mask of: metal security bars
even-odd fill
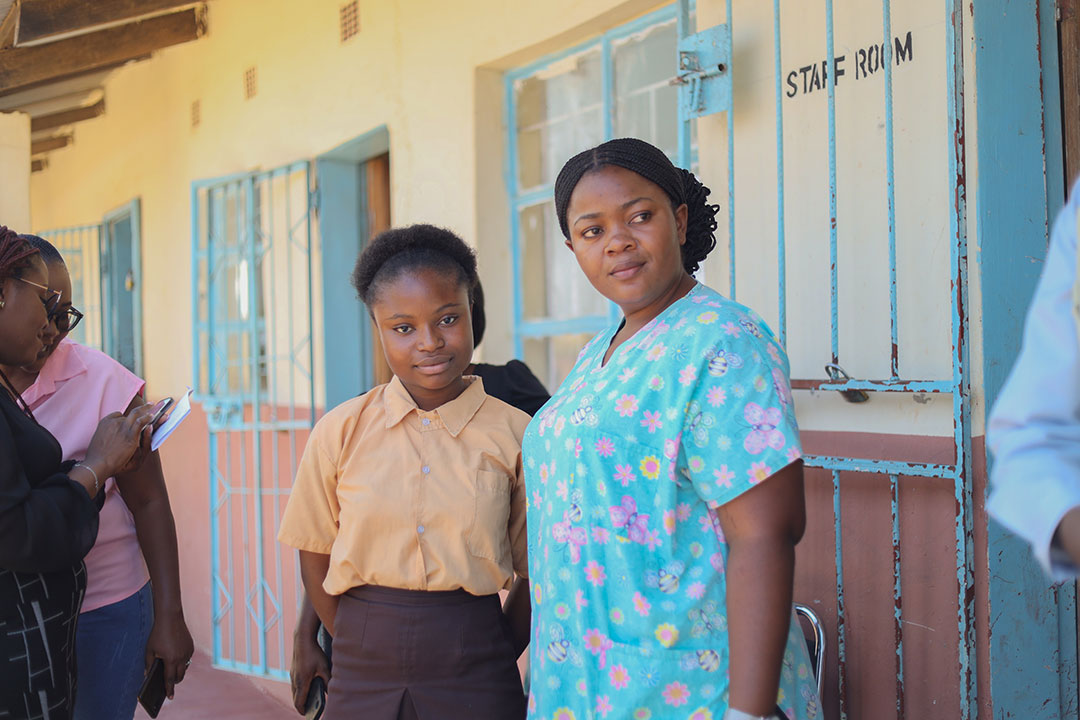
[[[102,303],[100,241],[102,226],[98,224],[87,225],[40,231],[36,233],[50,242],[59,250],[68,268],[72,284],[72,304],[84,314],[84,319],[70,334],[71,339],[99,350],[103,348]]]
[[[969,359],[964,90],[963,4],[957,0],[946,1],[937,21],[944,20],[944,64],[934,71],[944,76],[944,96],[926,100],[945,103],[945,122],[937,132],[940,142],[925,149],[947,173],[949,269],[948,290],[951,331],[951,376],[911,380],[901,373],[904,357],[897,286],[897,189],[894,146],[893,76],[898,48],[910,53],[893,34],[892,15],[901,4],[880,0],[880,45],[873,43],[884,78],[884,173],[845,175],[838,172],[836,86],[839,78],[834,40],[834,0],[823,1],[824,60],[815,71],[823,75],[825,151],[819,171],[827,181],[827,192],[816,199],[827,209],[823,225],[811,231],[801,227],[797,235],[785,216],[789,178],[785,178],[785,103],[788,98],[783,62],[786,49],[780,22],[791,14],[817,12],[818,3],[808,6],[772,0],[772,52],[775,69],[776,235],[776,291],[778,334],[786,343],[792,296],[788,292],[789,258],[794,240],[805,242],[807,233],[818,233],[828,237],[828,363],[838,370],[845,356],[841,342],[842,257],[838,240],[841,230],[839,186],[844,182],[877,189],[884,196],[885,226],[862,242],[887,244],[888,286],[879,289],[888,293],[889,322],[887,377],[849,379],[839,374],[828,379],[794,379],[794,390],[861,391],[865,393],[950,394],[952,401],[952,463],[933,463],[808,454],[805,465],[831,474],[835,547],[839,717],[849,717],[849,685],[853,677],[847,656],[849,608],[846,604],[840,482],[842,473],[868,474],[888,482],[890,500],[897,718],[905,717],[903,590],[901,580],[900,488],[903,478],[937,478],[952,481],[954,502],[957,667],[961,718],[967,720],[976,714],[975,681],[974,585],[971,456],[971,419]],[[734,298],[737,280],[745,276],[736,266],[736,200],[735,178],[739,96],[736,89],[732,110],[727,113],[728,254],[729,294]],[[758,24],[742,37],[733,25],[735,0],[726,0],[726,21],[734,39],[732,72],[739,86],[740,69],[739,37],[766,40],[765,7],[739,4]],[[855,2],[842,4],[845,15],[854,14]],[[689,3],[681,0],[681,14],[688,15]],[[688,23],[680,23],[681,36],[689,32]],[[938,146],[946,152],[946,159],[936,155]],[[793,363],[799,359],[789,345]],[[859,13],[871,9],[859,3]]]
[[[300,455],[315,418],[318,387],[313,369],[319,367],[313,321],[318,290],[313,273],[319,250],[313,246],[313,195],[308,162],[300,162],[273,170],[193,183],[191,194],[193,241],[193,299],[196,397],[206,412],[209,433],[213,662],[222,668],[287,680],[286,630],[298,601],[300,582],[294,553],[283,553],[275,535]]]

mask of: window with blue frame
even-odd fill
[[[676,74],[678,31],[674,4],[613,29],[592,40],[507,74],[509,185],[514,276],[514,350],[550,388],[556,388],[569,371],[584,343],[618,316],[616,309],[594,290],[581,273],[560,232],[552,198],[555,178],[563,163],[576,153],[613,137],[637,136],[663,148],[674,161],[678,157],[679,121],[677,88],[669,83]]]

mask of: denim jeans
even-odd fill
[[[150,584],[146,583],[138,592],[121,601],[81,614],[78,621],[76,640],[77,689],[74,716],[74,720],[133,720],[138,692],[144,676],[146,644],[153,624],[153,604]]]

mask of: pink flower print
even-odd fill
[[[690,694],[688,686],[680,682],[676,681],[666,685],[665,689],[662,694],[665,699],[666,704],[676,707],[687,704]]]
[[[797,446],[790,446],[786,453],[786,456],[789,462],[793,462],[803,456],[800,450]]]
[[[554,431],[555,437],[559,437],[561,433],[565,426],[566,421],[565,416],[560,415],[556,421],[554,427]]]
[[[662,428],[663,424],[661,419],[661,415],[659,411],[654,411],[656,412],[646,410],[640,424],[648,429],[649,434],[654,434],[656,430]]]
[[[613,708],[607,695],[599,696],[596,697],[596,712],[602,717],[606,717]]]
[[[624,394],[616,402],[616,412],[623,417],[628,417],[633,415],[638,409],[638,402],[636,396],[632,395]]]
[[[700,582],[694,582],[687,588],[687,595],[691,598],[697,600],[701,599],[704,596],[706,588],[704,584]]]
[[[624,383],[628,381],[633,378],[636,373],[636,368],[630,367],[625,369],[620,373],[619,378],[620,382]]]
[[[639,465],[639,469],[644,476],[651,480],[655,480],[659,477],[660,469],[660,460],[652,454],[642,459]]]
[[[580,438],[576,438],[575,441],[574,450],[575,458],[579,458],[582,450],[582,446]]]
[[[724,389],[718,386],[714,386],[707,391],[707,400],[710,405],[714,407],[717,407],[724,404],[726,400],[726,393]]]
[[[603,586],[606,580],[606,572],[605,568],[594,560],[588,563],[585,568],[585,574],[588,582],[598,588]]]
[[[584,528],[573,526],[569,518],[569,511],[565,511],[561,522],[552,525],[552,535],[557,544],[566,546],[569,550],[571,562],[577,564],[581,558],[580,548],[588,541]]]
[[[597,453],[602,457],[606,458],[610,456],[614,453],[614,445],[610,438],[604,437],[596,442],[594,447]]]
[[[675,460],[678,456],[678,447],[681,436],[668,440],[664,440],[664,457],[670,460]]]
[[[723,464],[719,469],[713,472],[718,487],[725,488],[732,488],[732,481],[736,475],[733,471],[729,470],[727,465]]]
[[[550,472],[547,463],[541,463],[539,472],[541,483],[546,485],[550,476]]]
[[[705,707],[701,707],[694,711],[688,718],[688,720],[714,720],[714,717],[711,711]],[[787,713],[788,717],[792,717],[794,713]]]
[[[557,483],[557,490],[556,495],[565,502],[568,497],[568,491],[567,484],[565,480],[559,480]]]
[[[632,715],[633,720],[651,720],[652,716],[651,710],[646,707],[640,707],[635,709]]]
[[[649,602],[641,592],[635,592],[632,600],[634,608],[642,617],[646,617],[650,614],[651,606]]]
[[[601,545],[606,545],[610,538],[610,532],[605,528],[601,526],[594,526],[592,529],[592,533],[593,541]]]
[[[679,372],[679,382],[684,386],[690,385],[697,377],[697,368],[693,365],[687,365]]]
[[[623,689],[627,687],[630,677],[629,673],[624,665],[614,665],[609,672],[609,679],[612,685],[617,689]]]
[[[646,354],[646,359],[649,361],[657,361],[665,355],[667,348],[663,343],[658,343],[653,345]]]
[[[539,508],[542,503],[542,497],[538,491],[534,491],[532,500],[533,502],[533,506]]]
[[[700,528],[702,532],[712,532],[712,522],[709,514],[707,514],[699,517]]]
[[[575,601],[576,609],[579,611],[588,606],[588,600],[586,599],[582,590],[578,589],[575,595]]]
[[[609,511],[613,525],[617,528],[626,528],[630,541],[645,544],[648,531],[647,522],[649,518],[649,514],[639,513],[635,499],[629,495],[624,495],[621,500],[621,504],[609,507]]]
[[[677,507],[677,516],[679,521],[683,522],[690,518],[691,512],[691,508],[688,503],[682,502]]]
[[[556,710],[553,716],[553,720],[576,720],[576,717],[573,711],[566,707],[563,707]],[[530,692],[530,702],[533,707],[530,709],[535,709],[535,699]]]
[[[615,481],[619,482],[623,487],[627,487],[631,481],[635,480],[631,465],[616,465],[616,472],[614,476]]]
[[[744,418],[753,428],[744,440],[744,449],[751,454],[759,454],[769,447],[775,450],[779,450],[783,448],[786,442],[784,434],[776,429],[782,420],[781,410],[774,407],[764,409],[756,403],[750,401],[744,409]]]
[[[710,555],[710,563],[714,570],[720,573],[724,572],[725,565],[723,554],[718,552]]]
[[[663,526],[665,531],[669,536],[673,534],[676,528],[676,521],[675,512],[672,510],[666,510],[663,515]]]
[[[697,316],[697,320],[699,323],[708,325],[714,323],[720,316],[713,310],[703,312]]]
[[[644,543],[651,552],[662,544],[660,539],[658,530],[652,530],[647,532]]]
[[[741,333],[741,328],[733,322],[729,321],[722,326],[723,329],[728,336],[739,337]]]
[[[649,389],[656,391],[662,390],[665,385],[664,379],[659,375],[654,375],[649,379],[648,384]]]
[[[755,462],[747,472],[751,483],[755,485],[763,481],[772,475],[773,471],[765,462]]]
[[[662,623],[655,628],[654,635],[658,642],[666,648],[670,647],[678,641],[679,635],[678,629],[673,625],[669,623]]]
[[[584,643],[587,650],[600,658],[599,667],[604,670],[606,663],[606,651],[613,647],[612,641],[605,636],[597,629],[588,629],[584,636]]]

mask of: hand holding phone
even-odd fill
[[[164,672],[164,663],[160,657],[156,657],[145,677],[138,694],[138,700],[150,718],[156,718],[164,702],[166,695]]]
[[[174,402],[173,398],[167,397],[154,404],[153,413],[148,423],[148,426],[156,428],[164,416],[166,412],[170,409]]]

